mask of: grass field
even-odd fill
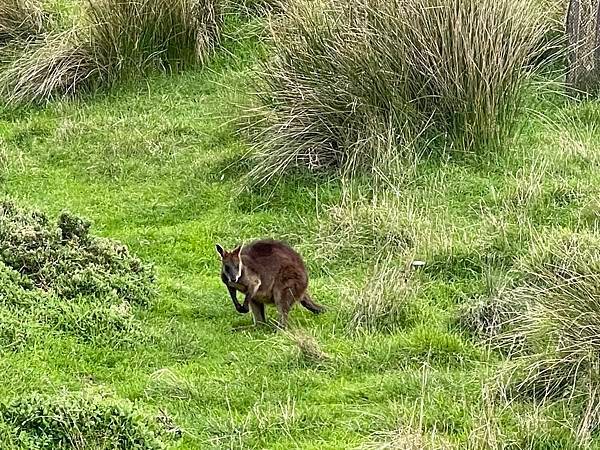
[[[54,101],[46,106],[0,109],[0,189],[2,194],[55,216],[64,209],[92,219],[94,233],[123,241],[134,253],[157,267],[159,295],[149,307],[134,310],[144,332],[140,340],[119,347],[65,336],[42,335],[21,351],[0,351],[0,398],[8,399],[31,393],[95,392],[132,401],[140,410],[156,415],[161,409],[184,433],[167,444],[173,448],[330,448],[479,448],[552,449],[579,448],[574,432],[578,420],[563,399],[546,405],[521,400],[497,406],[485,395],[490,381],[506,363],[504,355],[489,349],[458,324],[462,306],[493,295],[512,274],[511,269],[537,245],[543,247],[552,237],[567,233],[596,234],[600,225],[600,107],[597,102],[573,103],[553,94],[532,92],[516,140],[501,151],[480,155],[447,154],[419,160],[406,170],[406,183],[368,200],[368,184],[348,184],[331,175],[300,172],[263,187],[239,189],[250,164],[245,158],[251,148],[236,131],[236,121],[252,87],[248,81],[265,48],[255,34],[257,22],[243,23],[206,67],[169,76],[157,74],[145,81],[129,82],[108,92],[71,101]],[[329,310],[318,317],[298,307],[291,312],[291,331],[277,334],[272,328],[251,329],[251,315],[237,315],[219,278],[219,262],[213,246],[218,242],[229,248],[249,239],[264,236],[286,239],[305,255],[310,271],[312,296]],[[377,265],[384,252],[388,258],[384,282],[391,297],[407,303],[402,326],[389,330],[348,330],[350,303],[369,294],[369,277],[383,276]],[[426,261],[422,269],[403,269],[412,259]],[[399,279],[409,272],[410,293]],[[586,445],[600,447],[593,438]]]

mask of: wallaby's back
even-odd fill
[[[258,240],[245,245],[242,249],[241,254],[243,258],[243,264],[259,276],[263,285],[269,286],[272,289],[276,283],[280,287],[293,287],[295,291],[298,290],[297,294],[303,294],[308,284],[308,275],[303,261],[299,254],[288,245],[283,242],[274,240]]]

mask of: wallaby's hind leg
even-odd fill
[[[300,302],[305,308],[314,313],[317,314],[321,313],[325,311],[324,307],[315,303],[309,295],[308,292],[305,292],[300,301]]]
[[[290,288],[285,288],[281,291],[274,292],[274,300],[278,313],[278,324],[280,328],[285,329],[287,326],[287,321],[289,312],[295,300],[292,292]]]
[[[260,325],[266,323],[265,313],[265,309],[264,304],[258,302],[252,301],[250,301],[249,304],[251,310],[254,318],[254,324],[256,325]]]

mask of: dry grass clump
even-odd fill
[[[441,137],[450,145],[468,151],[484,147],[500,149],[513,134],[516,117],[521,108],[523,87],[528,81],[531,70],[529,63],[538,50],[547,26],[532,3],[524,0],[410,0],[341,2],[325,1],[291,2],[285,8],[285,13],[270,24],[274,54],[263,69],[260,82],[259,107],[251,113],[258,117],[254,123],[257,165],[251,174],[252,178],[264,181],[295,166],[302,166],[314,169],[332,167],[348,172],[379,174],[397,165],[399,158],[422,150],[430,139]]]
[[[44,31],[44,14],[40,2],[35,0],[2,0],[0,3],[0,46],[15,40],[26,40],[39,35]]]
[[[197,62],[202,64],[214,48],[219,36],[220,17],[217,3],[213,0],[144,0],[140,1],[122,0],[92,0],[87,5],[86,18],[90,28],[90,45],[106,64],[112,66],[111,71],[130,70],[144,70],[151,66],[174,70]]]
[[[345,290],[346,306],[343,311],[349,316],[344,318],[347,330],[352,333],[361,332],[391,332],[408,326],[414,318],[414,302],[419,292],[420,286],[413,273],[413,269],[399,264],[391,258],[384,258],[376,263],[363,286],[355,286]]]
[[[316,241],[316,245],[319,249],[314,256],[315,260],[324,255],[335,255],[339,260],[350,259],[361,261],[375,260],[379,253],[400,255],[415,247],[418,240],[417,233],[417,222],[422,219],[417,212],[412,210],[411,206],[403,205],[396,201],[387,199],[370,201],[346,201],[331,207],[327,210],[328,218],[319,224],[319,230]]]
[[[600,91],[600,52],[598,48],[600,36],[600,10],[597,0],[571,0],[569,4],[566,25],[566,31],[568,39],[568,70],[566,76],[566,83],[572,94],[577,95],[597,95]]]
[[[526,346],[526,353],[514,359],[510,365],[510,375],[508,384],[512,393],[545,402],[566,401],[580,414],[577,434],[581,442],[587,441],[600,419],[600,243],[598,236],[583,234],[566,234],[538,240],[533,243],[529,255],[518,264],[517,269],[521,275],[520,281],[512,293],[515,302],[529,305],[519,316],[515,326],[505,333],[507,339],[521,338]]]
[[[324,351],[316,338],[305,331],[298,329],[292,330],[280,330],[281,334],[286,337],[289,342],[292,346],[297,359],[312,366],[322,366],[332,362],[332,356]]]
[[[442,436],[433,432],[428,433],[409,427],[404,427],[393,431],[385,432],[381,432],[374,435],[371,441],[364,443],[358,447],[358,450],[452,450],[456,448],[446,439]]]
[[[40,41],[29,44],[23,52],[0,73],[0,95],[13,104],[18,104],[48,100],[59,97],[68,97],[81,93],[89,92],[109,81],[108,68],[96,60],[97,56],[91,46],[80,39],[80,34],[74,31],[70,31],[61,33],[49,35]]]

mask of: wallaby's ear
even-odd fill
[[[241,248],[241,246],[236,247],[234,250],[233,249],[231,253],[235,255],[239,255]]]
[[[217,253],[220,255],[221,258],[225,257],[224,256],[225,252],[222,246],[218,244],[215,245]]]

